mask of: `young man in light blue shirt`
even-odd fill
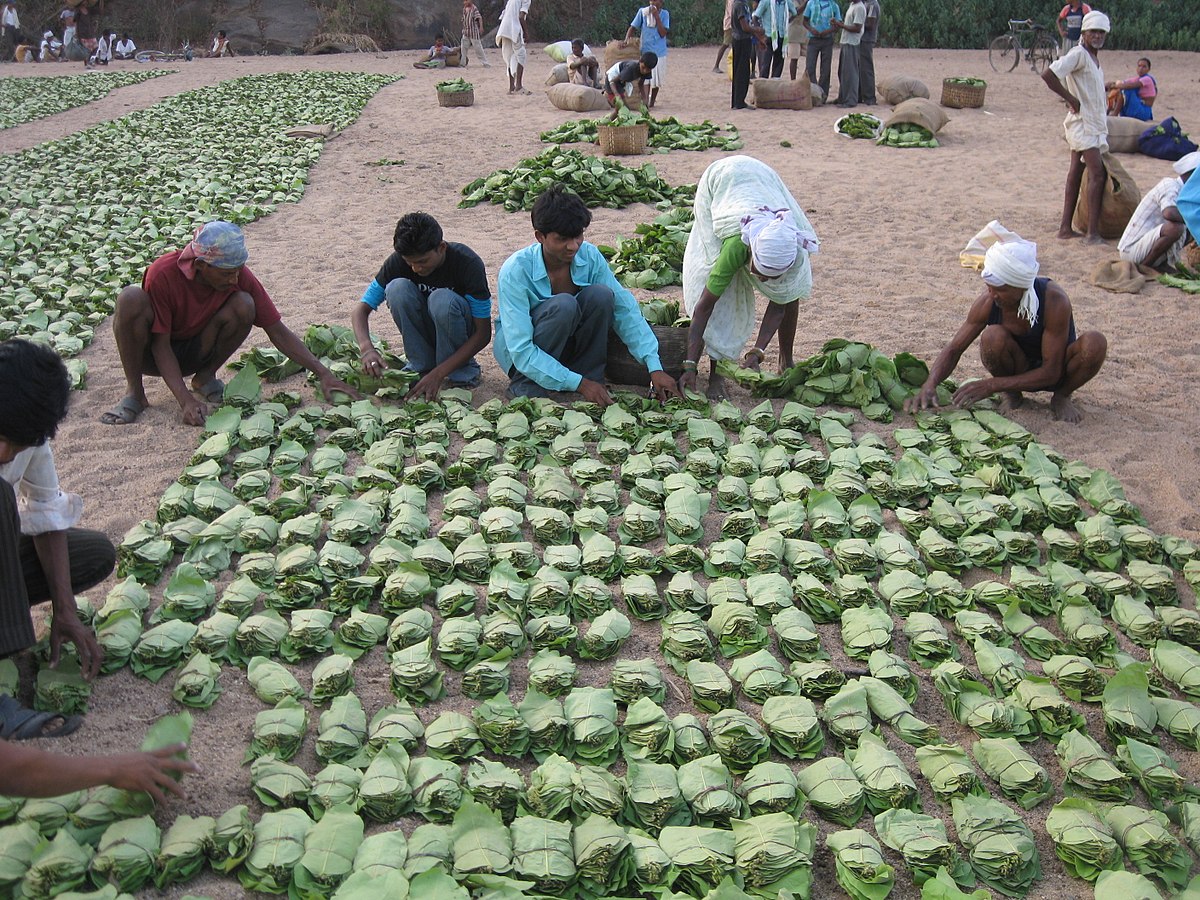
[[[653,108],[657,99],[659,88],[665,83],[666,63],[668,49],[667,36],[670,30],[670,14],[663,6],[662,0],[650,0],[649,5],[639,9],[627,31],[625,44],[632,40],[636,32],[640,32],[640,48],[643,53],[650,52],[654,53],[658,60],[651,73],[649,82],[650,92],[648,107]]]
[[[836,29],[833,23],[834,19],[841,19],[841,9],[834,0],[808,0],[803,13],[803,22],[810,35],[806,59],[806,70],[811,83],[819,84],[827,101],[832,71],[832,51]],[[818,78],[817,68],[820,61],[820,73]]]
[[[591,213],[579,197],[561,184],[554,184],[537,198],[531,216],[536,242],[510,256],[500,269],[498,288],[499,315],[495,324],[494,352],[501,370],[510,377],[510,396],[547,396],[551,391],[578,392],[585,400],[606,406],[614,402],[604,383],[608,335],[611,327],[635,359],[646,366],[655,395],[662,401],[680,394],[676,381],[662,369],[657,339],[630,292],[618,282],[600,251],[581,237],[591,221]]]

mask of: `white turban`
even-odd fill
[[[1097,30],[1108,32],[1111,30],[1109,17],[1104,13],[1097,10],[1092,10],[1084,16],[1082,24],[1082,31]]]
[[[1173,168],[1176,173],[1181,176],[1187,174],[1200,167],[1200,151],[1195,151],[1184,156],[1173,164]]]
[[[785,208],[776,210],[763,206],[741,219],[741,233],[743,241],[750,248],[753,263],[758,272],[767,277],[777,277],[784,274],[795,264],[801,248],[813,255],[819,251],[819,242],[815,233],[803,231],[795,225],[790,209]]]
[[[1035,243],[1023,239],[1009,231],[1010,237],[1004,238],[990,246],[985,255],[982,276],[985,283],[994,287],[1012,286],[1025,289],[1018,311],[1019,316],[1027,319],[1032,327],[1036,324],[1039,311],[1039,302],[1033,286],[1039,270],[1039,266],[1036,255],[1037,247]]]

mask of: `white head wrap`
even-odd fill
[[[741,219],[741,231],[742,239],[750,249],[754,265],[761,274],[768,277],[777,277],[788,271],[795,262],[801,249],[813,255],[819,251],[819,242],[814,232],[799,229],[795,224],[790,209],[773,209],[763,206]]]
[[[1111,29],[1109,17],[1105,14],[1097,10],[1092,10],[1084,16],[1082,24],[1082,31],[1097,30],[1106,32],[1110,32]]]
[[[1174,163],[1173,168],[1178,175],[1184,175],[1200,167],[1200,151],[1195,151],[1184,156]]]
[[[1035,243],[1025,240],[1010,232],[1011,237],[1003,238],[989,247],[985,255],[982,277],[986,284],[996,287],[1011,286],[1021,288],[1025,291],[1018,310],[1018,315],[1028,320],[1031,326],[1037,323],[1040,305],[1033,285],[1039,271],[1039,266],[1036,255],[1037,247]]]

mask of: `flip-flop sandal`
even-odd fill
[[[208,403],[217,404],[221,403],[224,398],[225,384],[221,379],[214,377],[200,387],[193,389]]]
[[[0,738],[8,740],[26,740],[36,738],[64,737],[75,732],[82,723],[82,716],[65,714],[57,712],[39,712],[24,707],[12,696],[2,696],[0,700]],[[57,720],[59,724],[51,725]]]
[[[131,395],[127,395],[111,409],[99,418],[102,423],[108,425],[125,425],[134,423],[146,407]]]

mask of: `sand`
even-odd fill
[[[1200,480],[1194,386],[1199,368],[1191,296],[1153,283],[1136,295],[1108,294],[1085,281],[1094,264],[1115,255],[1115,241],[1098,248],[1056,239],[1068,153],[1060,135],[1064,107],[1029,69],[993,74],[983,51],[877,50],[877,72],[921,77],[937,100],[942,77],[969,75],[988,79],[986,107],[952,111],[937,151],[898,151],[835,135],[836,108],[793,111],[730,111],[728,80],[711,72],[714,47],[671,51],[671,81],[662,91],[658,112],[691,121],[733,122],[743,133],[746,151],[775,167],[801,201],[823,244],[814,266],[814,296],[803,305],[796,352],[801,359],[835,336],[867,341],[890,354],[905,349],[931,361],[961,320],[980,285],[978,275],[959,266],[957,254],[970,236],[993,218],[1039,244],[1042,272],[1060,283],[1074,303],[1077,326],[1106,333],[1110,357],[1099,377],[1076,396],[1086,418],[1078,427],[1053,421],[1043,396],[1026,403],[1013,417],[1064,455],[1114,472],[1155,530],[1200,540],[1200,521],[1193,502]],[[537,134],[571,116],[551,107],[540,91],[552,60],[533,48],[526,80],[532,95],[509,96],[497,52],[490,67],[454,71],[476,82],[474,107],[438,108],[433,86],[445,73],[412,70],[415,52],[329,57],[252,57],[177,63],[178,73],[119,90],[92,104],[0,133],[0,153],[18,150],[151,105],[163,97],[240,75],[320,69],[402,73],[407,77],[378,93],[355,124],[329,141],[302,200],[246,227],[251,264],[296,332],[312,322],[348,323],[349,310],[390,250],[393,223],[404,212],[423,208],[439,218],[448,239],[466,242],[484,258],[492,284],[504,258],[533,239],[528,216],[492,206],[456,209],[463,184],[543,150]],[[123,395],[123,380],[110,327],[104,325],[85,354],[91,373],[55,443],[62,482],[86,498],[84,523],[119,541],[129,527],[153,515],[158,497],[185,464],[197,440],[161,381],[147,384],[152,406],[133,427],[105,428],[96,420]],[[189,799],[172,805],[167,815],[217,813],[250,797],[248,770],[239,765],[254,714],[262,708],[237,670],[225,670],[225,694],[210,713],[199,713],[192,754],[205,771],[188,781]],[[149,721],[174,709],[169,677],[154,687],[124,671],[97,684],[85,728],[54,749],[115,752],[137,742]],[[1200,121],[1196,54],[1154,53],[1154,72],[1163,90],[1155,109],[1188,125]],[[655,214],[647,206],[597,211],[587,238],[609,244]],[[1044,874],[1031,897],[1089,896],[1086,886],[1066,877],[1038,825]],[[718,152],[646,156],[670,183],[694,182]],[[371,714],[387,700],[386,672],[377,652],[359,672],[358,690]],[[1168,163],[1141,156],[1120,157],[1143,191],[1172,172]],[[242,896],[236,882],[208,877],[166,895]],[[1128,76],[1139,54],[1107,51],[1100,57],[1108,78]],[[501,395],[505,384],[488,350],[478,401]],[[823,852],[813,896],[834,896],[831,863]],[[917,711],[944,720],[941,705],[927,681]],[[654,652],[658,628],[637,632],[630,656]],[[973,351],[962,359],[959,377],[984,373]],[[399,343],[392,324],[383,314],[374,318],[377,333]],[[319,768],[309,740],[299,760],[310,773]],[[67,74],[68,66],[45,66],[19,74]],[[968,743],[969,732],[950,723],[947,734]],[[98,606],[111,582],[91,592]],[[915,896],[910,884],[893,896]],[[836,629],[824,643],[838,648]],[[773,345],[765,367],[778,363]]]

